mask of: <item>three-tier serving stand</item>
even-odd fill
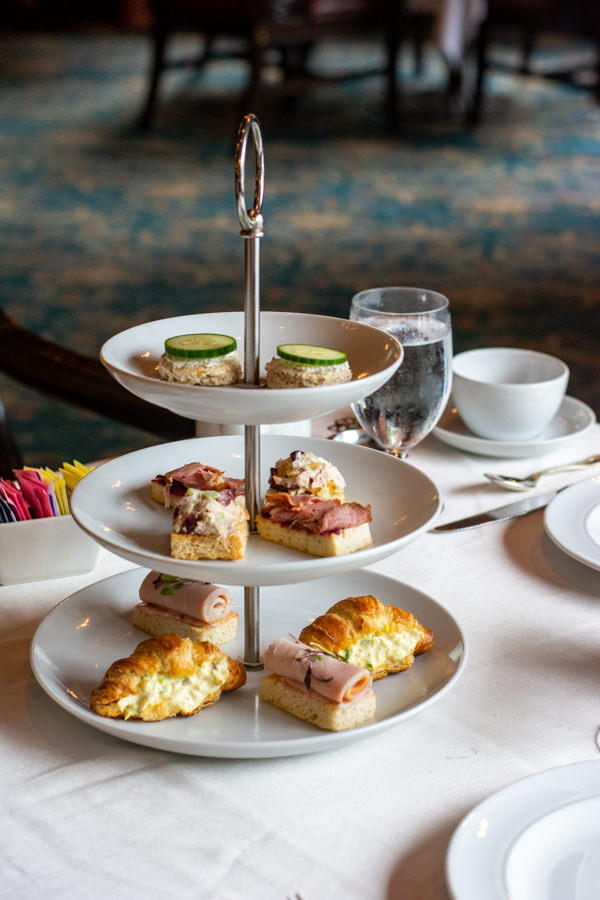
[[[380,720],[366,727],[376,730],[440,696],[459,673],[464,661],[462,634],[450,616],[426,596],[382,576],[356,577],[356,570],[390,555],[428,529],[442,507],[438,489],[423,472],[377,451],[343,444],[332,445],[319,438],[285,438],[280,435],[261,435],[261,425],[300,421],[333,411],[373,392],[387,380],[401,363],[402,348],[391,336],[363,324],[323,316],[260,312],[260,241],[263,235],[264,159],[262,133],[256,116],[247,114],[240,125],[235,154],[235,194],[244,247],[245,287],[243,316],[244,382],[234,387],[212,388],[164,382],[156,377],[157,345],[177,332],[171,329],[193,320],[194,331],[222,331],[234,335],[241,324],[237,313],[207,314],[160,320],[117,334],[102,347],[101,359],[118,382],[138,396],[198,421],[242,426],[247,508],[253,524],[266,484],[261,485],[261,452],[267,447],[271,466],[273,451],[286,455],[293,449],[312,448],[333,461],[342,456],[355,485],[366,471],[376,513],[373,546],[344,557],[318,558],[272,544],[251,533],[246,559],[238,561],[178,560],[165,557],[168,528],[163,522],[164,513],[149,497],[149,478],[193,460],[178,454],[194,451],[194,460],[215,464],[213,442],[218,440],[221,459],[240,456],[231,450],[233,438],[198,438],[147,448],[108,462],[80,482],[71,499],[75,521],[103,546],[138,565],[189,578],[243,587],[244,646],[241,655],[255,689],[262,665],[260,590],[271,591],[273,585],[300,586],[303,582],[342,576],[339,588],[353,594],[355,585],[344,576],[349,572],[365,593],[371,592],[362,581],[377,585],[391,603],[404,596],[405,608],[423,608],[428,619],[435,618],[441,655],[431,654],[424,677],[404,680],[407,695],[398,699],[393,685],[383,687],[392,698],[384,702]],[[250,703],[252,713],[233,697],[198,716],[201,737],[180,737],[177,720],[155,723],[114,722],[93,715],[54,684],[55,674],[33,664],[42,686],[63,706],[96,727],[132,741],[199,755],[246,756],[285,755],[329,748],[359,735],[322,733],[284,714],[262,737],[256,691]],[[261,383],[261,335],[268,332],[270,356],[277,343],[324,343],[346,349],[359,365],[351,382],[314,389],[268,390]],[[245,195],[246,159],[250,138],[253,144],[256,170],[253,203],[248,208]],[[73,601],[86,609],[99,596],[110,596],[111,586],[99,586]],[[137,577],[135,571],[124,573],[125,606],[130,609],[137,599],[127,593]],[[329,584],[327,606],[341,598]],[[106,620],[107,634],[114,628],[114,621]],[[368,503],[371,496],[351,497]]]

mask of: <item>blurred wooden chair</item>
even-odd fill
[[[531,74],[577,85],[581,67],[575,63],[555,70],[534,70],[532,66],[532,54],[537,43],[544,34],[551,34],[582,39],[591,42],[596,47],[595,77],[588,86],[593,92],[596,99],[600,103],[600,8],[597,0],[488,0],[488,14],[481,27],[475,44],[476,64],[476,76],[472,100],[468,113],[469,124],[477,124],[481,119],[486,75],[491,68],[508,68],[492,62],[489,50],[496,33],[507,30],[517,36],[517,48],[520,52],[518,65],[511,70],[525,75]],[[585,69],[589,71],[590,65],[586,60]]]
[[[196,423],[134,396],[116,382],[98,359],[94,359],[51,342],[22,327],[0,309],[0,371],[18,383],[69,404],[170,440],[194,437]],[[21,468],[22,457],[9,424],[4,407],[0,400],[0,476],[9,477],[13,468]]]
[[[297,98],[317,81],[337,80],[382,74],[386,83],[385,104],[390,123],[395,124],[397,100],[397,58],[400,46],[404,4],[403,0],[149,0],[154,23],[152,61],[146,97],[139,123],[142,131],[151,128],[155,115],[162,76],[169,69],[187,67],[199,71],[212,61],[224,58],[242,58],[248,63],[248,82],[243,94],[241,114],[259,110],[262,91],[277,88],[271,83],[265,85],[264,72],[275,54],[282,73],[279,88],[288,99]],[[349,65],[347,72],[334,76],[313,72],[307,64],[311,48],[325,37],[360,36],[373,33],[383,42],[386,63],[377,69],[354,69]],[[190,58],[170,58],[167,52],[170,38],[180,31],[199,33],[204,39],[202,54]],[[228,39],[228,46],[223,47],[222,38]]]

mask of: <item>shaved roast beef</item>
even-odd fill
[[[165,507],[169,505],[170,496],[178,498],[183,496],[189,488],[201,490],[231,490],[236,495],[244,493],[244,479],[232,478],[224,475],[222,470],[197,462],[192,462],[172,470],[153,479],[153,483],[159,485],[163,490],[165,502]]]
[[[282,526],[299,528],[317,534],[336,532],[371,521],[371,507],[354,502],[341,502],[335,499],[323,500],[311,494],[292,495],[283,492],[268,494],[268,503],[261,511],[261,515]]]

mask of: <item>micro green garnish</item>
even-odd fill
[[[348,662],[350,654],[350,648],[343,652],[335,653],[327,649],[320,644],[313,642],[311,645],[311,647],[336,659],[346,662]],[[290,634],[290,637],[296,642],[301,644],[303,643],[295,638]]]
[[[338,658],[335,654],[322,648],[313,648],[305,645],[290,633],[289,636],[301,648],[294,658],[302,662],[307,661],[307,668],[304,680],[304,684],[307,690],[310,690],[312,678],[325,684],[333,680],[333,676],[326,678],[321,678],[314,674],[312,669],[314,662],[322,660],[324,654],[336,659]]]
[[[173,595],[174,591],[175,590],[183,587],[183,580],[176,576],[166,574],[162,573],[152,583],[157,586],[161,582],[167,582],[168,586],[163,587],[160,591],[160,595],[167,596]]]

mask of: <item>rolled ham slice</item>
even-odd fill
[[[233,601],[231,593],[225,588],[209,583],[177,578],[165,581],[159,572],[151,571],[145,578],[140,586],[139,597],[142,603],[160,607],[168,611],[174,611],[209,624],[222,620],[231,610]]]
[[[283,678],[297,688],[306,690],[305,680],[310,670],[310,690],[335,703],[347,703],[360,701],[371,691],[372,678],[368,670],[347,663],[300,642],[282,638],[273,642],[266,648],[264,656],[264,668]]]

